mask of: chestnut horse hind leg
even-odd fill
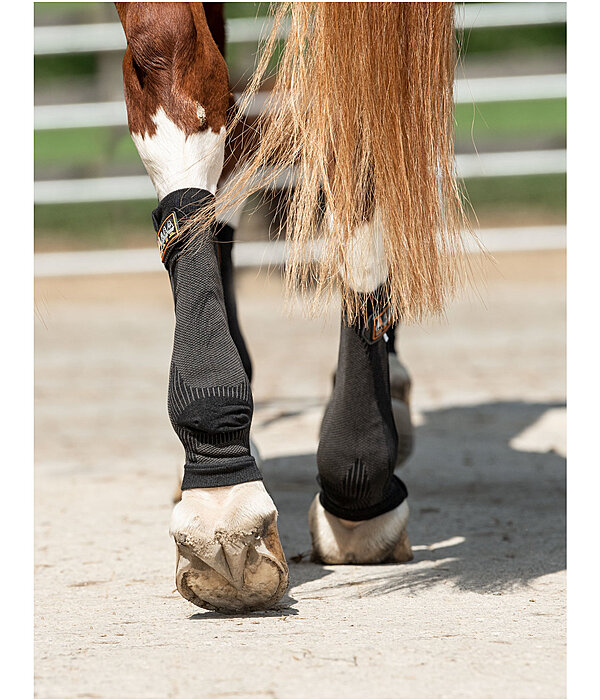
[[[214,196],[223,165],[226,115],[229,102],[228,78],[226,64],[213,38],[201,3],[116,3],[127,40],[123,69],[129,129],[160,201],[153,213],[161,257],[169,274],[175,305],[176,324],[168,390],[168,409],[171,423],[186,452],[181,500],[173,509],[170,530],[177,547],[177,588],[185,598],[202,607],[226,611],[269,608],[285,593],[289,573],[277,533],[277,513],[250,450],[249,433],[253,410],[250,383],[229,327],[213,224],[196,224],[194,218],[214,207]]]
[[[404,562],[412,559],[412,552],[406,531],[409,513],[406,488],[393,469],[407,457],[406,448],[399,449],[399,435],[412,435],[407,403],[405,416],[400,416],[392,401],[391,383],[398,380],[398,369],[389,362],[388,332],[391,328],[390,315],[385,301],[388,267],[383,248],[378,242],[377,218],[373,217],[357,228],[343,282],[359,295],[374,295],[379,303],[377,311],[372,301],[365,297],[368,313],[366,320],[356,319],[352,322],[342,314],[338,362],[333,390],[322,423],[317,458],[321,491],[314,499],[309,511],[309,523],[313,544],[313,558],[330,564]]]

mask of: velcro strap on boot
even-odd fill
[[[366,321],[362,319],[353,324],[365,342],[371,345],[379,341],[393,325],[392,320],[391,305],[389,301],[389,290],[387,284],[383,284],[369,296],[366,301],[367,307],[367,314]]]

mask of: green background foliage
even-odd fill
[[[456,105],[456,152],[512,151],[566,147],[566,100],[548,99]],[[35,207],[35,234],[37,249],[113,247],[150,244],[152,237],[149,214],[154,201],[63,205],[41,205]],[[126,127],[45,130],[34,132],[35,179],[72,178],[140,174],[144,172]],[[491,226],[565,222],[566,178],[562,175],[531,176],[472,179],[465,182],[468,197],[481,226]],[[475,73],[501,75],[504,65],[509,72],[516,63],[529,61],[542,72],[563,72],[567,30],[563,25],[470,30],[461,36],[462,54],[457,78],[475,65]],[[38,57],[34,59],[36,103],[70,103],[70,94],[89,95],[96,89],[107,96],[87,100],[120,99],[122,92],[118,67],[121,58],[116,54],[106,55],[84,54]],[[40,25],[118,21],[113,3],[35,3],[35,24]],[[256,44],[228,44],[228,61],[233,84],[239,89],[250,76],[255,62]],[[226,3],[226,17],[253,17],[267,14],[267,3]]]

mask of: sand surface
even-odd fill
[[[174,546],[168,535],[171,496],[182,451],[166,415],[166,390],[173,324],[172,302],[166,274],[44,279],[36,283],[35,681],[36,697],[565,697],[565,332],[564,252],[500,254],[479,300],[472,295],[453,304],[446,320],[400,331],[401,354],[413,375],[417,449],[400,474],[409,488],[409,533],[416,555],[411,564],[339,567],[310,564],[306,512],[315,491],[317,433],[337,356],[338,316],[335,309],[316,321],[284,313],[278,271],[247,271],[239,276],[239,308],[255,366],[255,440],[263,455],[265,481],[279,509],[282,544],[290,562],[291,587],[280,611],[229,617],[195,608],[174,591]]]

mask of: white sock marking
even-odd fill
[[[225,126],[217,134],[210,129],[187,136],[166,114],[162,106],[152,118],[157,130],[152,137],[147,134],[131,134],[145,167],[155,187],[159,200],[175,190],[191,187],[203,189],[215,194],[224,161]]]
[[[357,292],[366,293],[374,291],[388,278],[388,267],[385,252],[382,223],[380,213],[376,210],[372,219],[356,228],[348,245],[346,255],[346,265],[342,266],[341,273],[348,285]],[[330,225],[332,225],[332,219],[330,215]]]

